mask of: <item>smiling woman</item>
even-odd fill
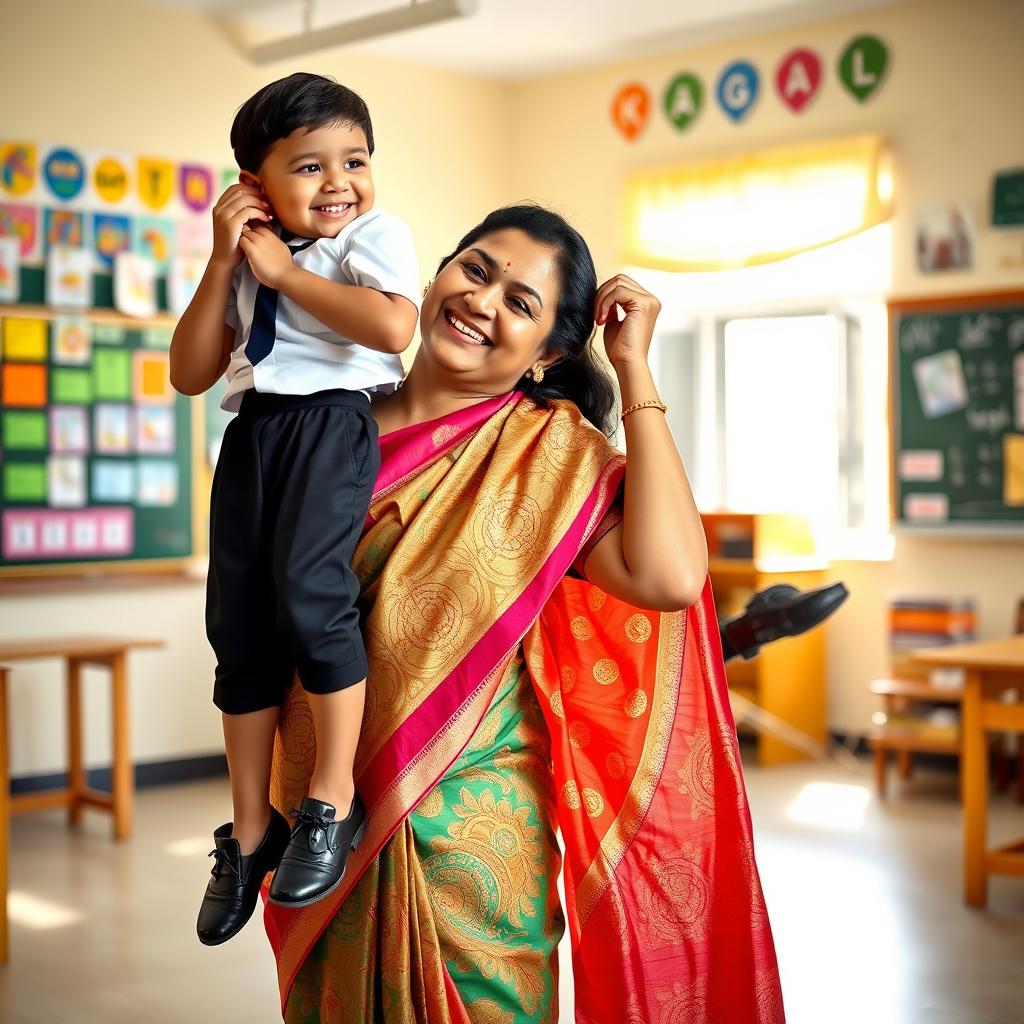
[[[700,522],[647,365],[658,300],[622,274],[599,286],[583,239],[557,214],[527,205],[492,212],[442,262],[421,306],[421,346],[403,387],[374,401],[383,462],[356,557],[370,670],[355,781],[370,813],[367,833],[336,892],[298,913],[268,906],[266,924],[277,955],[284,1013],[289,1022],[400,1019],[425,1024],[542,1024],[558,1015],[557,946],[567,919],[572,937],[576,1017],[597,1023],[726,1019],[732,1024],[779,1024],[783,1018],[774,950],[756,869]],[[292,686],[280,717],[273,781],[274,802],[284,808],[302,797],[313,765],[309,715],[302,687]],[[616,390],[590,345],[596,321],[624,403],[628,457],[608,445]],[[558,906],[558,827],[566,847],[566,913]]]

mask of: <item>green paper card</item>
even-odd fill
[[[5,499],[11,501],[45,501],[47,492],[46,469],[45,464],[27,463],[6,463],[3,474]]]
[[[8,450],[32,450],[47,449],[47,422],[45,413],[31,412],[5,411],[3,415],[3,447]]]
[[[92,325],[92,339],[94,343],[113,345],[120,345],[125,343],[125,329],[122,325],[112,324],[97,323]]]
[[[92,382],[89,371],[85,369],[54,368],[51,377],[51,400],[58,404],[89,404],[92,400]]]
[[[93,381],[96,400],[126,401],[131,398],[131,352],[125,348],[93,351]]]
[[[151,327],[142,330],[142,343],[144,347],[165,350],[169,349],[174,329],[165,327]]]

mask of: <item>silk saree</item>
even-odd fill
[[[575,1019],[588,1024],[780,1024],[784,1019],[774,948],[754,858],[750,823],[709,580],[696,604],[677,614],[632,608],[572,573],[590,547],[613,523],[626,460],[566,401],[540,407],[517,392],[381,437],[382,467],[356,557],[370,666],[356,782],[368,811],[368,830],[335,893],[300,911],[266,904],[265,923],[277,960],[283,1017],[288,1023],[541,1024],[558,1019],[558,943],[567,925],[572,951]],[[311,718],[300,686],[294,685],[281,712],[271,796],[278,808],[296,806],[306,791],[316,751]],[[555,886],[561,867],[567,897],[563,912]],[[563,866],[555,829],[566,847]]]

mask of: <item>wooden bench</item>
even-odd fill
[[[95,807],[112,815],[114,838],[126,839],[132,832],[134,782],[131,749],[127,655],[131,649],[164,647],[160,640],[101,636],[44,637],[36,640],[0,642],[0,664],[23,661],[58,658],[65,662],[68,751],[67,786],[11,796],[9,773],[9,745],[8,668],[0,668],[0,963],[8,961],[7,897],[9,858],[9,818],[11,814],[56,807],[68,807],[70,824],[79,824],[84,806]],[[85,666],[97,666],[110,671],[112,715],[112,750],[111,793],[87,787],[83,753],[81,673]]]

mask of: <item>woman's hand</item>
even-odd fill
[[[270,208],[259,188],[248,184],[236,183],[225,190],[212,211],[214,236],[211,263],[222,263],[234,269],[241,261],[243,255],[239,243],[243,227],[250,221],[271,221]]]
[[[261,284],[279,290],[280,283],[286,275],[294,269],[294,265],[291,250],[270,227],[264,224],[248,225],[242,227],[239,245],[255,276]]]
[[[635,281],[620,273],[599,287],[595,303],[595,320],[598,325],[604,325],[604,344],[610,362],[615,368],[632,363],[646,363],[656,320],[661,308],[659,300]],[[623,310],[624,318],[618,320],[617,309]]]

